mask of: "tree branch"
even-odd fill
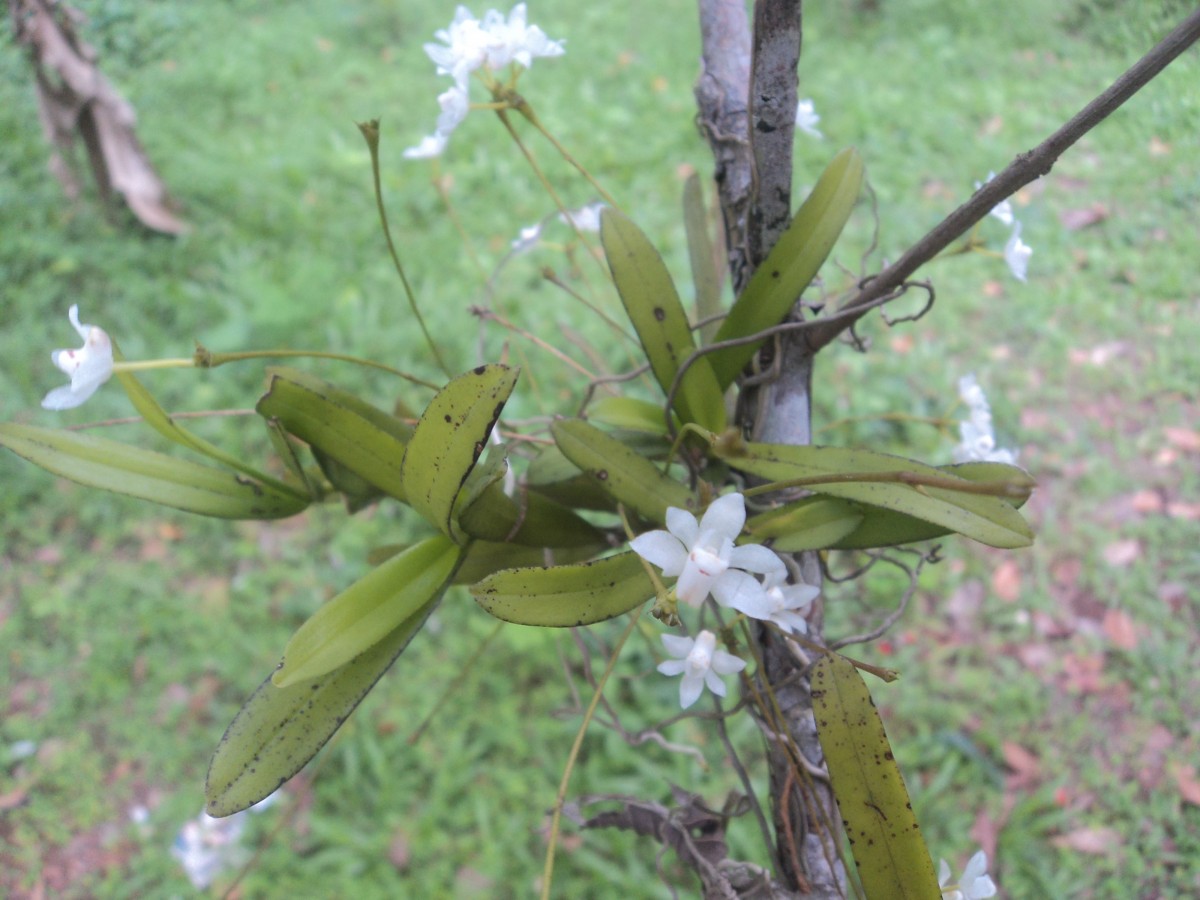
[[[1069,121],[1033,150],[1018,155],[1011,164],[915,244],[892,265],[872,279],[837,311],[844,313],[862,310],[859,314],[826,323],[818,322],[802,334],[808,348],[813,355],[866,313],[868,306],[907,280],[913,273],[986,216],[994,206],[1021,188],[1049,172],[1062,154],[1154,78],[1171,62],[1200,38],[1200,9],[1189,16],[1165,38]]]

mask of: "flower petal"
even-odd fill
[[[786,572],[785,566],[778,556],[771,550],[759,544],[746,544],[734,548],[729,558],[729,563],[731,567],[766,575]]]
[[[675,676],[683,674],[686,668],[686,661],[683,659],[671,659],[661,663],[656,667],[658,672],[667,676]]]
[[[635,537],[630,543],[631,549],[644,559],[661,569],[665,577],[673,577],[682,573],[688,560],[688,550],[676,537],[666,531],[656,530]]]
[[[668,507],[666,514],[666,520],[667,530],[682,542],[689,551],[695,544],[700,532],[699,525],[694,515],[683,509],[675,507]]]
[[[685,659],[692,649],[695,643],[695,639],[690,637],[671,634],[667,633],[662,633],[661,638],[662,642],[669,653],[680,660]]]
[[[675,588],[677,598],[682,602],[694,607],[699,607],[705,600],[715,579],[714,576],[704,574],[700,567],[695,564],[689,559],[680,574]]]
[[[725,607],[734,609],[755,619],[765,619],[769,617],[774,608],[760,582],[748,574],[740,570],[730,569],[717,578],[710,589],[719,604]]]
[[[745,522],[746,516],[743,496],[739,493],[731,493],[718,498],[706,510],[699,524],[699,533],[716,532],[731,539],[736,539],[741,532]]]
[[[726,651],[718,649],[714,651],[711,670],[720,675],[732,674],[741,671],[746,668],[746,662],[742,659]]]
[[[711,669],[707,669],[704,675],[704,682],[712,693],[719,697],[725,697],[727,693],[726,685],[717,673]]]
[[[695,674],[697,675],[689,674],[683,677],[680,684],[680,706],[685,709],[694,704],[699,697],[703,689],[705,679],[703,675]]]

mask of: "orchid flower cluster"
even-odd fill
[[[436,31],[435,35],[442,43],[428,43],[424,45],[425,52],[435,64],[439,75],[450,75],[456,83],[437,97],[441,110],[434,133],[404,152],[404,158],[419,159],[438,157],[443,153],[450,135],[465,118],[469,110],[469,79],[476,70],[495,73],[509,66],[530,67],[534,58],[561,56],[564,52],[563,41],[550,39],[537,25],[527,25],[525,3],[518,3],[505,18],[498,10],[489,10],[482,19],[476,19],[465,6],[459,6],[449,28]]]
[[[732,492],[713,501],[699,521],[688,511],[672,507],[666,513],[667,530],[650,531],[634,538],[630,547],[644,559],[661,569],[665,577],[677,577],[674,598],[686,605],[698,609],[711,594],[718,605],[735,610],[751,618],[772,623],[786,634],[807,634],[806,614],[820,590],[804,583],[787,585],[787,570],[780,558],[766,547],[755,544],[734,545],[747,519],[743,495]],[[684,709],[695,703],[706,685],[716,696],[725,697],[725,686],[719,676],[742,671],[746,662],[716,647],[715,634],[703,629],[695,638],[664,634],[661,639],[672,658],[659,665],[658,671],[668,676],[681,675],[680,702]]]
[[[573,228],[578,232],[598,233],[600,229],[600,217],[607,204],[600,202],[593,202],[577,209],[568,210],[557,215],[557,220]],[[520,230],[517,238],[511,242],[511,248],[514,253],[522,253],[531,249],[539,243],[548,220],[544,219]]]
[[[1014,450],[997,447],[992,422],[992,415],[986,395],[973,374],[968,374],[960,378],[958,388],[961,400],[968,408],[968,418],[959,424],[961,441],[953,450],[954,462],[985,461],[1016,465],[1018,453]]]
[[[1033,253],[1032,249],[1021,240],[1022,223],[1016,219],[1010,200],[1006,199],[995,206],[988,214],[1012,230],[1003,252],[1004,258],[1014,278],[1022,282],[1026,281],[1028,263]],[[990,182],[995,176],[995,172],[990,172],[986,181]],[[985,183],[975,182],[976,191]]]

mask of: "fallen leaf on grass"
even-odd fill
[[[1125,611],[1117,609],[1110,609],[1105,612],[1102,621],[1102,630],[1112,644],[1122,650],[1131,651],[1135,649],[1138,643],[1138,638],[1133,620]]]
[[[1039,758],[1032,752],[1016,742],[1006,741],[1001,744],[1005,764],[1012,772],[1006,782],[1006,791],[1020,791],[1033,789],[1039,783],[1041,775]]]
[[[1200,431],[1178,427],[1167,426],[1163,430],[1166,441],[1185,452],[1194,453],[1200,453]]]
[[[1133,510],[1141,514],[1161,513],[1164,508],[1165,502],[1161,494],[1155,490],[1140,490],[1133,494],[1130,501]]]
[[[1075,365],[1089,364],[1095,367],[1104,367],[1126,352],[1129,346],[1125,341],[1110,341],[1102,343],[1090,348],[1073,348],[1068,351],[1068,357],[1070,362]]]
[[[1022,578],[1020,568],[1015,560],[1006,559],[993,571],[991,579],[992,591],[1002,600],[1006,602],[1014,602],[1021,596]]]
[[[1169,517],[1194,521],[1200,520],[1200,503],[1169,502],[1166,507],[1166,512]]]
[[[1108,218],[1110,214],[1106,206],[1101,203],[1094,203],[1085,208],[1077,208],[1064,210],[1059,213],[1060,222],[1067,231],[1075,231],[1101,222]]]
[[[1139,541],[1135,539],[1125,539],[1109,543],[1103,550],[1103,558],[1111,567],[1126,567],[1139,559],[1141,555],[1141,546]]]
[[[1185,802],[1200,806],[1200,780],[1194,766],[1185,766],[1181,763],[1175,763],[1169,768],[1179,790],[1181,797]]]
[[[1083,853],[1095,855],[1106,855],[1111,853],[1122,846],[1122,837],[1116,829],[1101,827],[1094,828],[1084,828],[1051,838],[1051,844],[1061,849],[1068,849]]]
[[[1165,773],[1165,761],[1175,742],[1173,734],[1161,724],[1155,724],[1146,731],[1143,743],[1137,758],[1138,766],[1134,774],[1139,785],[1147,792],[1157,791],[1160,787]]]
[[[1171,145],[1163,141],[1156,136],[1152,136],[1149,142],[1148,149],[1150,155],[1154,157],[1161,157],[1171,154]]]
[[[1097,694],[1103,690],[1104,686],[1103,674],[1104,660],[1100,654],[1066,654],[1062,659],[1062,664],[1064,688],[1068,693],[1084,695],[1089,694]]]

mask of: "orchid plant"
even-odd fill
[[[593,400],[599,381],[579,385],[580,407],[539,426],[497,428],[521,373],[507,363],[480,364],[433,384],[407,374],[403,399],[383,408],[295,367],[275,366],[255,407],[281,453],[281,476],[197,437],[166,412],[135,376],[138,368],[216,365],[264,357],[337,356],[291,350],[219,354],[200,347],[191,358],[124,363],[105,330],[68,318],[85,345],[51,357],[72,381],[45,396],[46,410],[76,408],[114,377],[148,426],[195,456],[192,460],[70,431],[16,423],[0,424],[0,443],[36,464],[76,482],[211,516],[264,519],[295,515],[316,502],[341,498],[352,512],[377,503],[405,504],[425,523],[423,536],[375,552],[373,568],[314,612],[284,647],[281,662],[251,695],[216,748],[205,787],[210,815],[227,816],[256,804],[298,771],[328,740],[420,631],[452,586],[466,585],[480,607],[502,620],[536,627],[578,627],[627,616],[628,625],[597,689],[596,700],[648,601],[667,655],[656,669],[679,682],[679,705],[690,710],[707,688],[716,700],[726,696],[734,676],[764,732],[787,748],[791,778],[812,785],[795,740],[778,721],[778,691],[809,683],[818,736],[846,831],[856,837],[853,855],[868,895],[903,882],[920,896],[988,897],[995,893],[982,853],[972,859],[956,887],[935,871],[860,669],[891,680],[895,673],[841,656],[818,625],[828,597],[819,581],[830,554],[888,548],[956,534],[998,548],[1027,547],[1034,536],[1019,510],[1035,485],[1011,451],[997,448],[987,398],[972,375],[958,385],[968,410],[954,464],[932,465],[867,449],[765,442],[735,400],[767,382],[778,336],[804,328],[827,343],[865,311],[903,293],[896,281],[880,301],[866,295],[879,285],[824,283],[821,304],[801,305],[861,196],[865,165],[855,149],[838,151],[729,305],[688,310],[651,240],[548,131],[514,85],[535,60],[562,56],[565,45],[528,22],[524,3],[505,16],[493,9],[478,20],[464,6],[425,49],[440,74],[451,77],[434,133],[403,154],[418,159],[443,156],[450,136],[472,108],[493,111],[532,164],[509,113],[522,118],[589,181],[603,202],[553,214],[577,231],[598,230],[616,298],[638,342],[641,358],[626,376],[603,379],[612,393]],[[958,235],[989,214],[1013,229],[1003,255],[1014,277],[1025,281],[1030,253],[1008,200],[995,193],[1014,179],[1004,173],[980,186]],[[704,217],[687,221],[696,284],[719,283]],[[370,148],[382,228],[407,291],[409,284],[391,239],[379,183],[378,122],[359,126]],[[792,99],[796,129],[820,139],[814,102]],[[778,890],[795,889],[803,873],[757,871]],[[817,844],[830,860],[843,852],[831,819]],[[558,796],[543,889],[548,894],[562,795]],[[538,243],[544,222],[521,230],[514,253]],[[472,106],[471,80],[482,82],[492,99]],[[640,396],[639,375],[659,392],[656,402]],[[703,209],[694,179],[684,206]],[[416,297],[409,291],[414,319],[425,329]],[[430,355],[448,369],[431,337]]]

